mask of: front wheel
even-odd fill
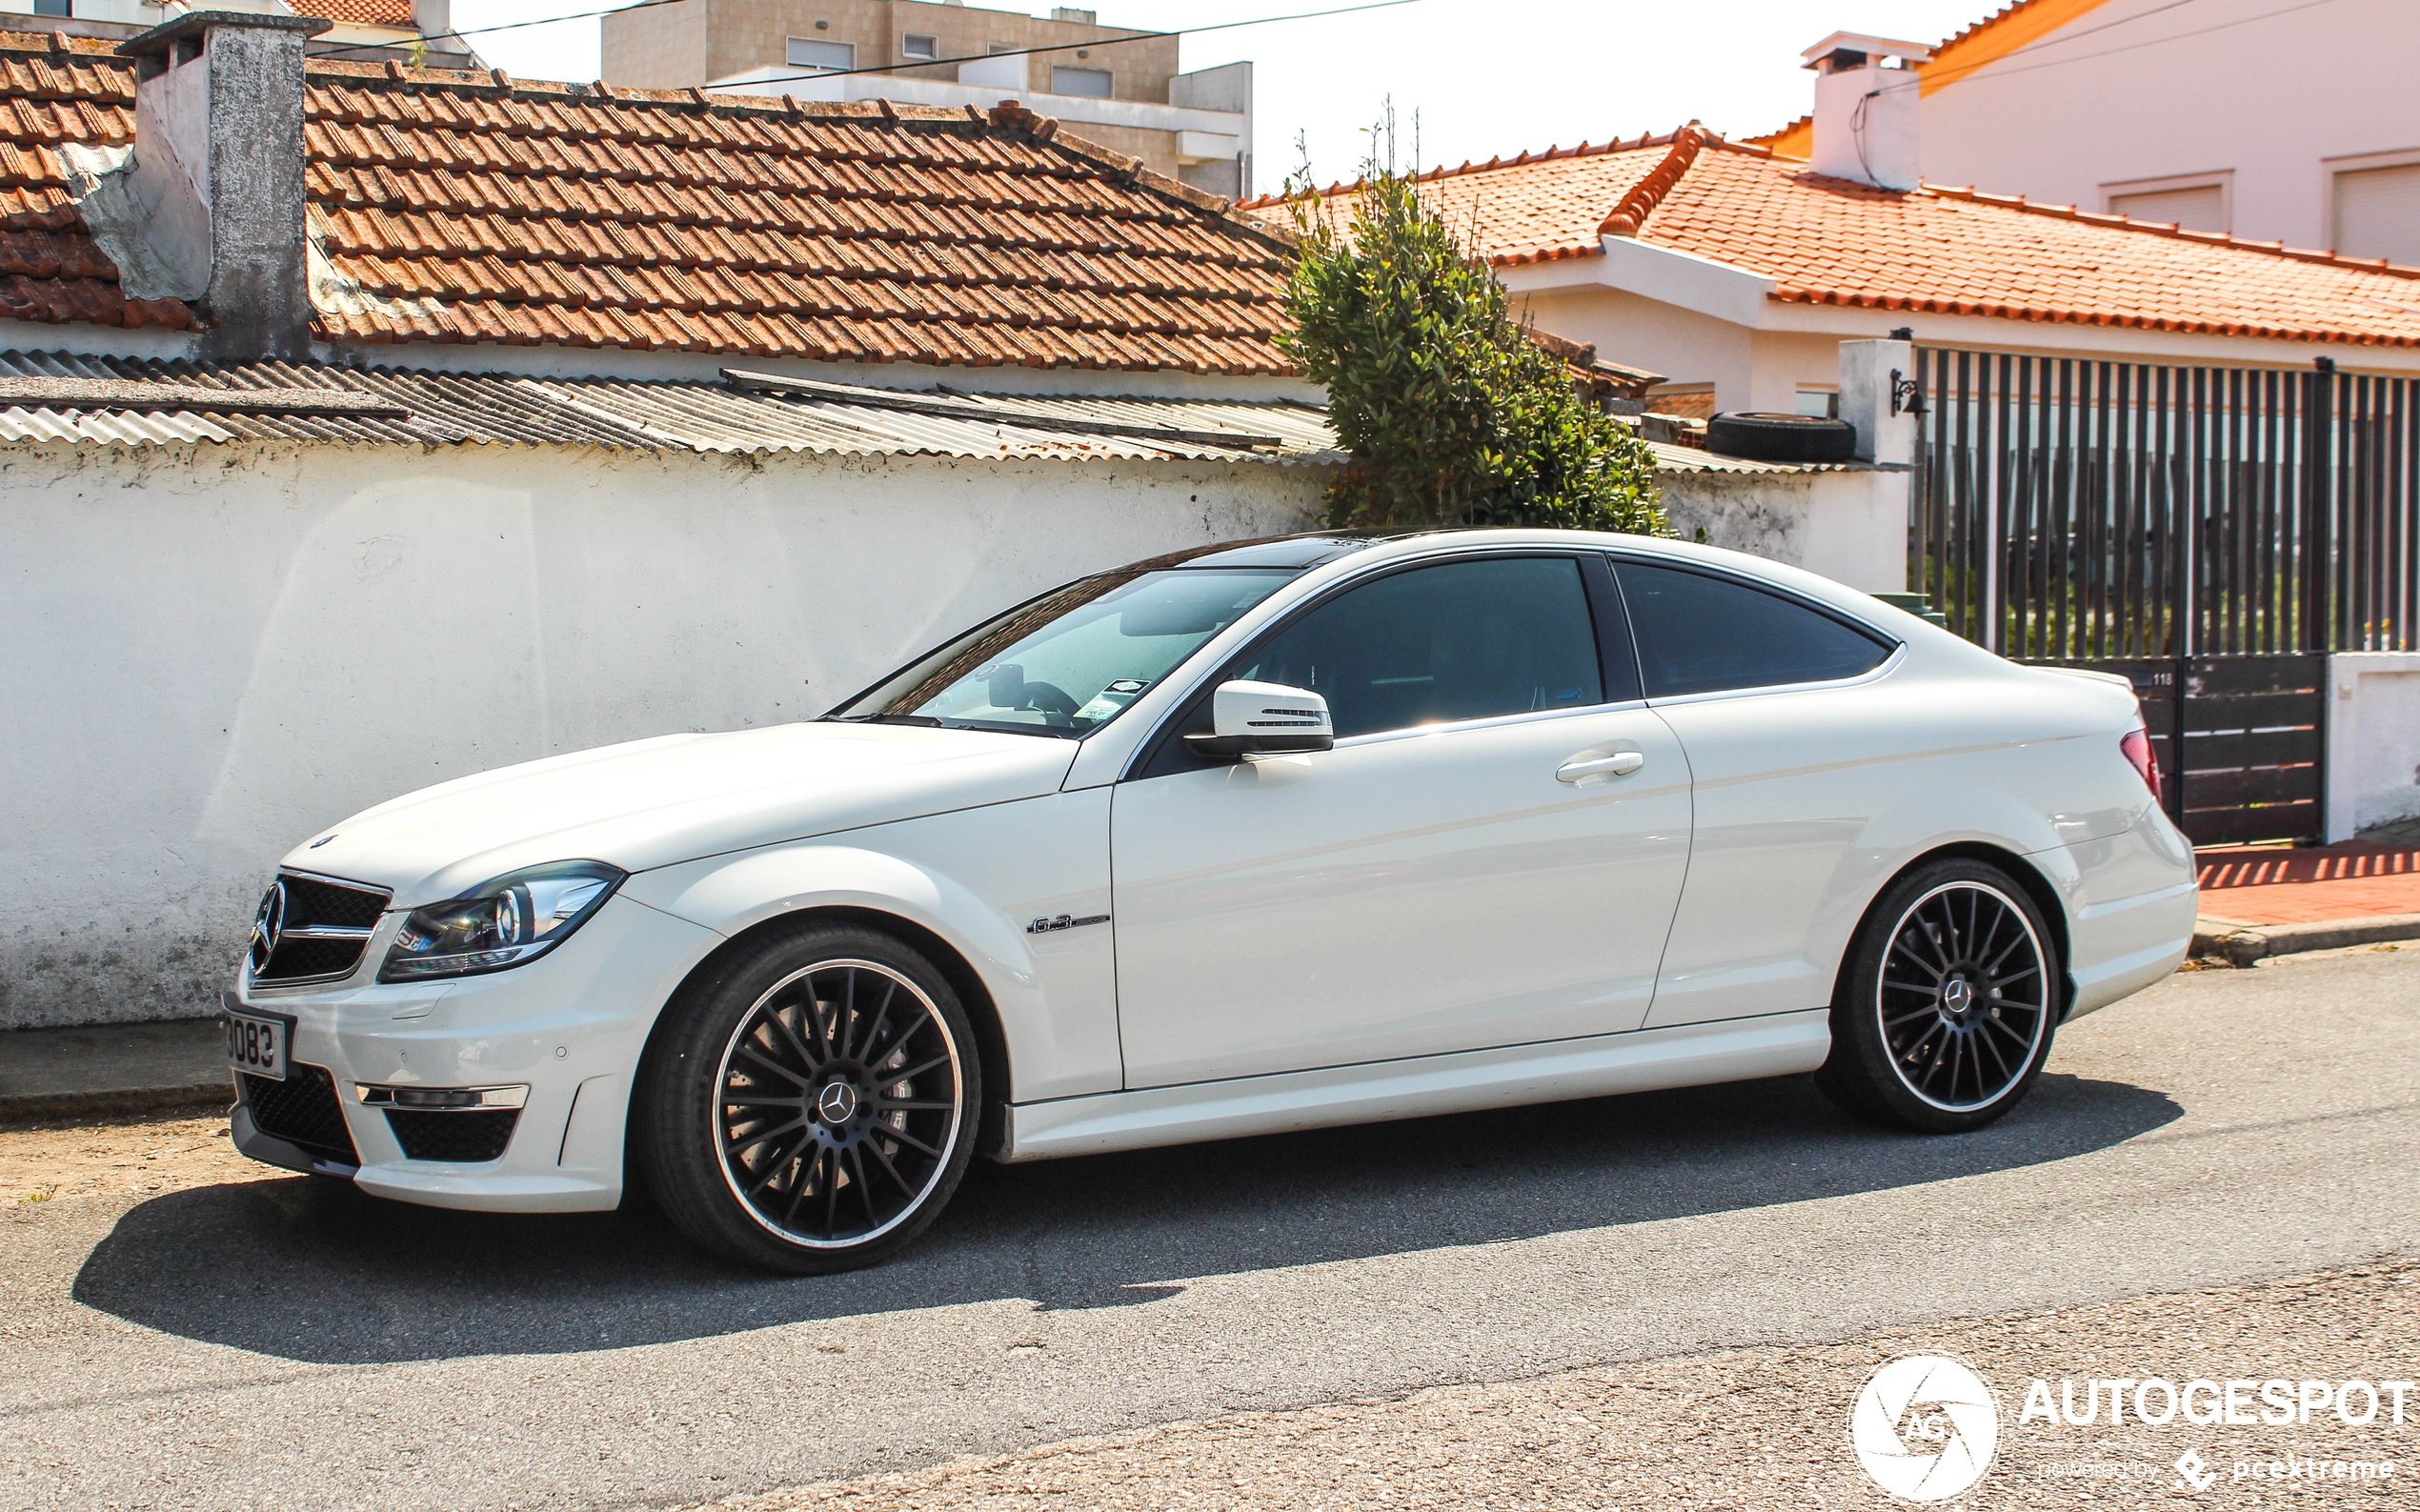
[[[2024,1098],[2046,1061],[2061,1007],[2062,973],[2048,929],[2027,893],[2000,868],[1955,858],[1926,866],[1899,879],[1878,899],[1853,945],[1831,1013],[1833,1044],[1817,1084],[1844,1108],[1872,1121],[1931,1132],[1960,1132],[1992,1122]]]
[[[837,1271],[873,1263],[900,1248],[932,1222],[962,1179],[971,1157],[981,1105],[980,1072],[968,1021],[944,978],[922,956],[890,936],[856,926],[825,924],[776,936],[693,981],[673,1003],[641,1075],[634,1147],[647,1188],[676,1225],[700,1244],[749,1263],[793,1273]]]

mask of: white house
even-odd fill
[[[1684,413],[1740,411],[1826,413],[1838,387],[1839,345],[1906,330],[1924,345],[2131,361],[2302,368],[2326,355],[2347,370],[2420,373],[2420,272],[2028,201],[2017,194],[1944,186],[1915,172],[1927,156],[1909,68],[1927,48],[1840,33],[1806,50],[1817,76],[1810,160],[1725,139],[1693,125],[1670,134],[1527,153],[1423,173],[1420,192],[1494,270],[1540,327],[1667,376],[1655,407]],[[1355,185],[1325,191],[1328,214],[1347,216]]]
[[[2410,93],[2410,60],[2420,53],[2420,10],[2406,0],[2329,0],[2317,6],[2257,0],[2018,0],[1931,49],[1916,66],[1924,178],[2254,240],[2420,266],[2420,113]],[[1813,154],[1811,119],[1757,142],[1801,159]]]

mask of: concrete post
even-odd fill
[[[1839,414],[1856,429],[1855,455],[1862,461],[1912,466],[1915,453],[1916,421],[1912,413],[1892,413],[1893,380],[1914,378],[1913,344],[1906,340],[1876,339],[1842,342],[1838,350]]]
[[[115,50],[137,61],[137,171],[159,189],[169,212],[148,237],[163,260],[183,270],[182,281],[199,286],[212,327],[198,342],[196,354],[209,362],[308,358],[312,314],[305,254],[304,41],[333,24],[313,16],[194,10],[128,40]]]

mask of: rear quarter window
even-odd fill
[[[1785,595],[1714,575],[1628,561],[1615,563],[1639,652],[1645,695],[1650,698],[1836,680],[1860,675],[1882,663],[1896,644]]]

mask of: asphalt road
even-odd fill
[[[1888,1135],[1849,1122],[1799,1079],[1017,1168],[978,1176],[921,1247],[890,1267],[836,1279],[773,1280],[718,1267],[641,1217],[494,1218],[388,1206],[330,1184],[282,1179],[13,1210],[0,1235],[0,1505],[458,1508],[620,1505],[694,1501],[1126,1427],[1728,1345],[1830,1341],[1869,1330],[2303,1273],[2420,1249],[2420,959],[2408,950],[2188,975],[2067,1029],[2029,1103],[1992,1129],[1954,1139]]]

